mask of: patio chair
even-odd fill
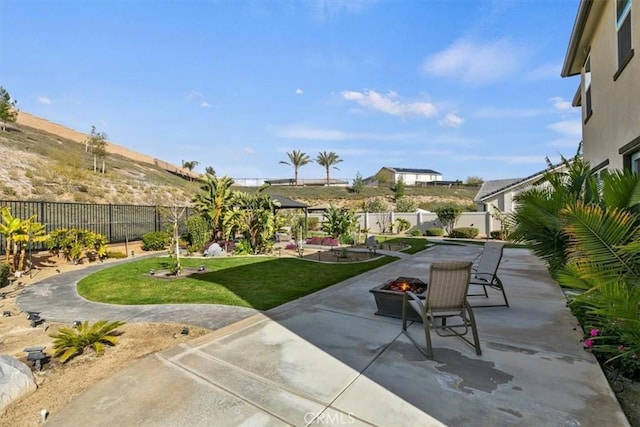
[[[405,292],[403,297],[402,318],[402,329],[407,336],[428,359],[433,359],[433,352],[430,331],[432,325],[438,335],[444,337],[457,336],[475,348],[477,355],[481,355],[481,351],[474,314],[466,299],[471,271],[472,262],[468,261],[435,262],[430,266],[429,281],[427,287],[426,299],[422,299],[417,295],[409,291]],[[426,351],[407,333],[407,321],[409,310],[413,310],[421,317],[424,329],[426,345]],[[447,320],[452,317],[460,319],[460,323],[448,324]],[[473,337],[473,342],[464,336],[471,330]]]
[[[502,282],[497,274],[498,269],[503,255],[504,243],[498,242],[486,242],[484,246],[478,262],[476,266],[472,267],[472,272],[470,284],[482,286],[484,293],[475,293],[467,295],[469,296],[482,296],[489,297],[487,287],[497,290],[501,292],[504,300],[504,304],[480,305],[474,305],[474,307],[491,307],[504,306],[509,307],[508,300]]]

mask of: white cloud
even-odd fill
[[[448,113],[443,119],[439,121],[439,124],[443,126],[450,127],[458,127],[463,124],[464,120],[464,119],[452,113]]]
[[[205,101],[204,101],[200,103],[200,107],[205,108],[212,108],[212,105],[209,103]]]
[[[37,99],[37,102],[41,104],[48,105],[52,103],[52,101],[47,97],[43,96],[39,96]]]
[[[401,103],[398,99],[398,93],[391,91],[385,96],[373,90],[363,92],[351,91],[346,91],[342,92],[343,99],[355,102],[365,108],[396,116],[418,116],[429,117],[437,115],[437,109],[433,104],[426,102]]]
[[[571,110],[573,107],[571,101],[567,101],[565,100],[561,97],[556,96],[549,99],[549,100],[553,105],[555,109],[560,110],[566,111],[567,110]]]
[[[522,48],[506,39],[497,40],[485,43],[481,43],[470,40],[460,39],[446,49],[425,59],[422,66],[423,72],[432,75],[460,80],[466,84],[479,85],[493,83],[501,80],[513,73],[519,68],[523,59]]]
[[[566,120],[553,123],[547,126],[547,128],[562,135],[566,137],[575,137],[578,141],[582,136],[582,125],[580,119],[575,120]]]
[[[526,118],[538,116],[546,113],[546,111],[542,109],[503,109],[492,107],[484,107],[477,110],[473,113],[473,117],[480,118]]]
[[[303,94],[303,90],[299,88],[298,87],[295,91],[296,96],[297,95],[299,95]]]
[[[315,19],[321,22],[334,17],[341,13],[354,14],[358,14],[367,9],[369,5],[375,4],[378,0],[311,0],[309,3],[313,10],[313,15]]]
[[[184,99],[188,101],[190,101],[195,99],[200,98],[203,96],[200,92],[196,91],[191,91],[184,95]]]
[[[331,129],[320,129],[302,125],[292,125],[288,126],[275,128],[275,134],[280,137],[290,139],[320,140],[329,141],[360,140],[393,141],[412,139],[417,135],[408,133],[386,134],[363,132],[346,132],[341,130]]]

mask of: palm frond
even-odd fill
[[[605,210],[597,205],[588,205],[576,203],[568,206],[561,212],[567,219],[567,224],[563,232],[568,236],[569,242],[567,250],[568,256],[578,264],[594,267],[589,274],[603,275],[607,277],[617,277],[621,275],[632,277],[640,277],[640,269],[635,255],[626,253],[620,250],[621,246],[638,239],[640,235],[639,230],[635,223],[635,216],[626,211],[617,209]]]

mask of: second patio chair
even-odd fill
[[[470,285],[480,285],[483,289],[483,293],[477,293],[467,295],[469,296],[483,296],[488,297],[487,287],[501,292],[504,300],[504,304],[483,305],[474,305],[474,307],[488,307],[505,306],[509,307],[509,303],[505,292],[503,284],[497,273],[503,255],[504,243],[498,242],[489,242],[484,244],[482,253],[476,266],[472,268],[472,272]]]
[[[426,298],[422,299],[412,292],[405,292],[403,297],[402,322],[403,331],[422,353],[429,359],[433,359],[433,352],[430,331],[432,326],[438,335],[444,337],[455,336],[462,339],[474,347],[477,355],[482,355],[474,315],[471,307],[466,300],[470,279],[472,263],[465,261],[435,262],[430,266],[429,281],[427,287]],[[421,317],[424,329],[426,345],[426,351],[407,333],[407,319],[409,310],[413,310]],[[459,318],[458,323],[452,324],[447,323],[449,318]],[[474,341],[470,341],[465,336],[471,330]]]

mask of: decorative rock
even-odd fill
[[[207,249],[204,254],[205,257],[219,256],[223,256],[227,253],[222,249],[218,243],[213,243]]]
[[[29,367],[13,357],[6,355],[0,355],[0,415],[4,414],[8,406],[12,403],[19,400],[25,396],[34,392],[37,387],[32,373]]]

